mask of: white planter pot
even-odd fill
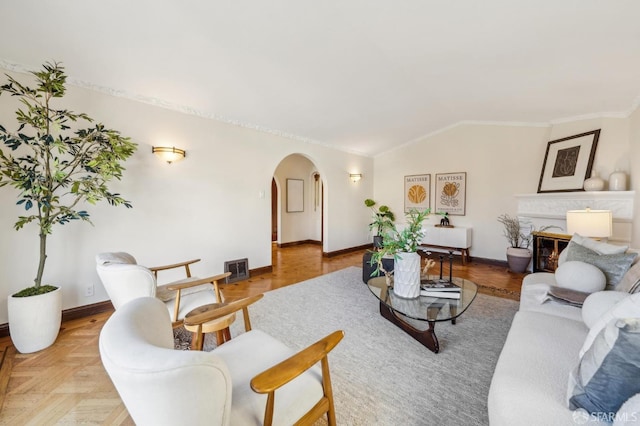
[[[55,342],[61,324],[62,302],[62,293],[60,287],[54,291],[41,295],[25,297],[8,296],[8,307],[9,329],[12,342],[18,351],[22,353],[32,353],[47,348]]]
[[[419,254],[414,252],[410,253],[401,252],[399,253],[394,265],[394,286],[393,290],[396,295],[403,298],[415,298],[419,296],[420,292],[420,286],[421,258]]]

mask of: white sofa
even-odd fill
[[[573,411],[569,409],[568,402],[569,376],[579,363],[581,350],[587,339],[593,339],[589,328],[596,320],[583,321],[583,308],[548,300],[547,289],[557,285],[554,273],[532,273],[524,278],[521,292],[520,309],[516,314],[495,369],[488,397],[488,412],[491,426],[544,425],[608,424],[596,415],[587,415],[585,411]],[[604,315],[623,299],[634,298],[633,306],[640,306],[640,293],[633,294],[617,291],[600,291],[590,295],[584,302],[584,309],[590,311],[592,316],[601,316],[597,321],[604,321]],[[636,394],[616,412],[614,425],[640,424],[640,394]],[[640,317],[640,310],[632,316]]]

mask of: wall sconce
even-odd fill
[[[178,161],[184,158],[186,154],[185,150],[180,149],[173,147],[152,147],[152,153],[156,154],[160,158],[170,164],[175,161]]]
[[[609,210],[592,210],[588,208],[584,210],[571,210],[566,212],[567,229],[567,233],[571,235],[576,233],[582,236],[608,239],[612,234],[612,212]]]
[[[360,181],[362,177],[362,174],[353,174],[353,173],[349,175],[349,176],[353,183]]]

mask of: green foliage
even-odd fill
[[[388,206],[382,205],[377,209],[375,208],[376,202],[371,199],[365,199],[364,204],[372,210],[373,214],[373,221],[369,225],[370,230],[375,230],[376,236],[382,236],[386,229],[392,227],[395,220],[395,216]]]
[[[422,223],[430,213],[430,208],[423,211],[413,209],[405,214],[406,220],[406,226],[399,232],[394,223],[383,236],[382,248],[373,252],[371,259],[371,265],[376,265],[376,269],[373,271],[372,276],[377,274],[382,269],[382,258],[392,256],[396,259],[398,258],[398,253],[405,252],[416,252],[424,236],[424,232],[422,228]]]
[[[34,286],[26,288],[13,295],[15,297],[26,297],[45,294],[56,290],[58,287],[50,285],[43,285],[39,286]]]
[[[22,84],[7,74],[8,82],[0,87],[0,95],[7,94],[18,99],[21,105],[15,113],[18,129],[13,133],[0,124],[0,140],[6,149],[0,149],[0,187],[10,185],[19,191],[17,204],[24,207],[26,214],[20,216],[14,226],[17,231],[32,222],[38,223],[40,239],[40,261],[34,287],[40,287],[46,254],[46,236],[52,233],[53,226],[57,224],[63,225],[73,220],[90,221],[88,211],[78,209],[81,202],[93,204],[103,200],[114,206],[121,205],[130,208],[131,204],[117,193],[110,192],[106,183],[113,179],[121,179],[124,168],[121,164],[135,152],[136,144],[116,131],[107,128],[102,124],[93,124],[93,120],[85,114],[55,108],[57,99],[64,96],[66,77],[63,67],[57,63],[45,63],[42,71],[33,72],[37,85],[35,89]],[[84,124],[90,127],[79,128]]]

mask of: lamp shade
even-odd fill
[[[612,212],[609,210],[592,210],[588,208],[584,210],[571,210],[566,212],[567,230],[568,235],[576,233],[582,236],[598,238],[609,238],[612,234]]]

